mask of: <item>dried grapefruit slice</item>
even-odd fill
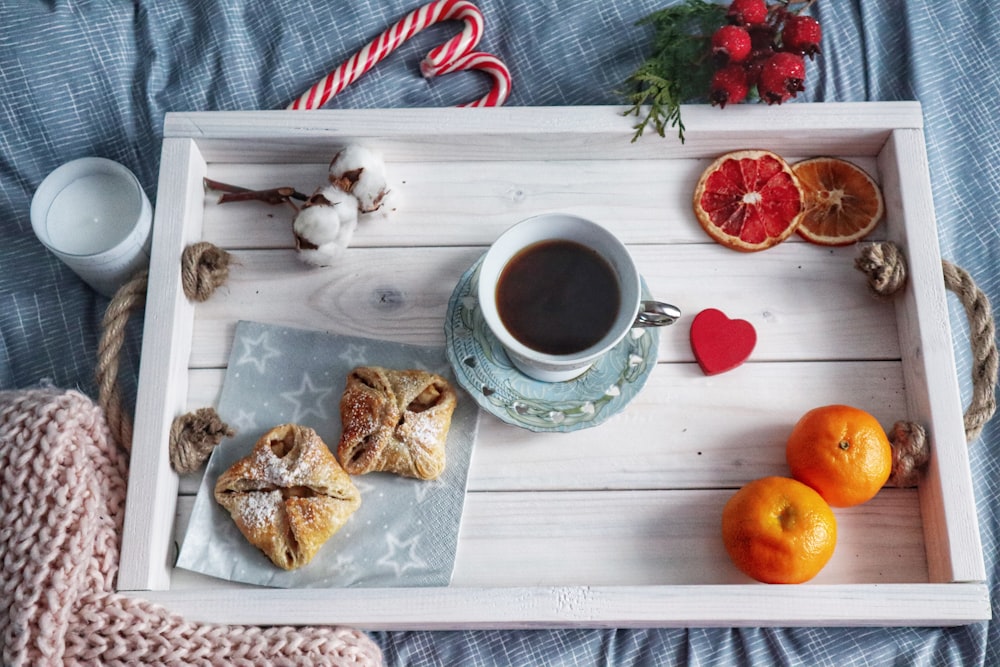
[[[697,185],[693,200],[695,214],[700,224],[715,241],[734,250],[749,252],[766,249],[786,239],[794,232],[802,217],[803,201],[798,180],[790,166],[777,154],[766,150],[748,149],[728,153],[715,160],[703,173]]]
[[[797,231],[806,240],[823,246],[844,246],[855,242],[872,232],[884,215],[884,201],[879,187],[866,171],[847,160],[830,157],[816,157],[793,164],[792,169],[800,181],[805,204],[805,212]]]

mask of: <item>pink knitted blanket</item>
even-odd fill
[[[364,633],[338,627],[310,628],[228,626],[190,623],[160,606],[115,592],[126,485],[127,460],[112,441],[102,410],[80,392],[39,389],[0,393],[0,619],[0,662],[4,665],[308,665],[367,666],[381,664],[381,651]]]

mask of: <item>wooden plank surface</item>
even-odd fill
[[[899,359],[900,353],[893,306],[870,298],[862,274],[852,268],[857,249],[824,250],[804,243],[782,246],[752,255],[738,254],[716,245],[637,245],[630,248],[653,296],[678,306],[686,317],[677,325],[662,330],[659,361],[694,361],[687,338],[690,319],[702,308],[718,308],[735,318],[747,319],[759,332],[753,359],[757,361]],[[335,267],[315,269],[297,260],[293,250],[234,251],[235,261],[225,288],[198,309],[191,362],[193,368],[224,367],[227,362],[236,321],[242,318],[302,328],[429,345],[444,345],[443,321],[448,300],[458,280],[486,248],[359,248],[355,248]]]
[[[165,553],[170,544],[171,515],[163,510],[172,508],[177,496],[178,480],[169,465],[168,451],[165,446],[172,421],[182,410],[187,397],[187,362],[193,342],[192,332],[194,309],[182,292],[178,267],[184,247],[200,238],[202,230],[198,192],[206,167],[194,142],[182,138],[164,141],[163,152],[164,164],[160,174],[159,197],[177,204],[171,207],[158,207],[153,228],[153,245],[146,296],[147,303],[156,305],[146,309],[140,367],[140,380],[137,392],[127,495],[128,503],[123,526],[123,556],[118,569],[117,586],[123,589],[166,587],[169,583],[169,563]]]
[[[632,491],[471,492],[466,499],[452,587],[582,586],[656,586],[660,585],[755,584],[731,564],[721,546],[719,523],[721,510],[732,491],[728,489],[690,489],[670,491]],[[916,489],[888,489],[871,502],[854,508],[836,510],[838,539],[834,557],[809,586],[864,583],[871,584],[920,583],[928,580]],[[218,585],[218,581],[177,568],[172,583],[173,589]],[[180,544],[194,500],[188,495],[179,502],[176,540]]]
[[[868,406],[881,423],[893,424],[905,410],[905,394],[899,361],[874,362],[747,363],[735,372],[706,378],[694,363],[660,364],[651,375],[645,388],[623,412],[595,428],[568,433],[537,434],[506,424],[490,414],[482,415],[468,483],[471,491],[515,490],[736,488],[756,477],[788,473],[783,447],[793,424],[809,407],[849,401]],[[189,384],[193,390],[187,411],[215,404],[225,375],[222,369],[192,369]],[[181,483],[182,493],[195,493],[198,476],[186,476]],[[472,400],[463,391],[461,400]]]
[[[365,627],[504,627],[811,624],[956,624],[990,616],[971,494],[967,459],[947,459],[919,489],[887,489],[866,506],[836,511],[842,530],[835,557],[814,582],[793,588],[752,584],[729,563],[718,540],[717,519],[726,498],[746,480],[786,472],[783,441],[796,418],[815,405],[844,401],[871,410],[885,426],[912,417],[929,423],[944,453],[953,448],[958,409],[947,322],[936,321],[943,297],[932,270],[936,251],[918,104],[881,105],[796,105],[779,111],[761,106],[734,110],[721,125],[717,109],[695,107],[685,112],[688,142],[629,141],[631,121],[606,108],[512,109],[472,116],[449,110],[194,113],[168,116],[166,135],[193,148],[194,169],[167,150],[161,194],[176,191],[179,201],[159,201],[157,224],[175,227],[160,267],[146,326],[190,337],[140,378],[145,396],[135,423],[156,425],[133,454],[133,467],[176,487],[179,497],[161,503],[135,479],[122,556],[139,554],[120,583],[195,619],[258,623],[348,623]],[[218,403],[236,321],[244,319],[414,343],[443,345],[443,317],[454,284],[499,233],[525,216],[552,210],[574,213],[606,224],[628,244],[653,295],[680,307],[688,318],[661,332],[658,363],[646,386],[625,411],[596,428],[565,434],[532,434],[483,414],[473,456],[453,584],[443,588],[280,591],[238,585],[171,568],[169,543],[181,541],[200,475],[174,476],[165,466],[167,415]],[[703,167],[717,153],[752,146],[770,148],[792,158],[838,153],[862,165],[887,187],[887,220],[875,237],[935,246],[920,254],[911,293],[891,304],[871,299],[853,262],[857,249],[823,249],[793,239],[764,253],[737,254],[708,241],[691,214],[690,193]],[[198,187],[202,175],[247,187],[290,185],[306,193],[322,182],[332,151],[354,140],[384,150],[398,210],[362,221],[345,261],[330,269],[310,269],[295,259],[288,207],[252,203],[219,205]],[[707,306],[750,321],[758,331],[758,345],[748,362],[724,375],[705,377],[694,362],[687,338],[690,317]],[[231,250],[236,261],[226,284],[205,304],[178,303],[170,267],[181,239],[203,238]],[[165,387],[150,384],[161,377],[178,362],[184,377]]]
[[[907,249],[909,284],[900,296],[897,312],[900,344],[908,352],[903,367],[911,418],[927,427],[932,444],[931,459],[922,489],[922,505],[933,577],[940,580],[983,580],[986,575],[981,553],[978,523],[956,374],[942,266],[925,148],[922,133],[912,130],[895,132],[884,149],[881,161],[884,165],[887,215],[908,224],[889,226],[893,240]]]
[[[363,589],[319,590],[216,589],[203,586],[147,593],[146,597],[182,614],[186,620],[264,625],[314,625],[336,623],[372,630],[421,628],[431,630],[509,628],[598,628],[760,626],[952,626],[974,623],[990,615],[989,592],[984,582],[941,584],[855,584],[812,586],[713,585],[601,587],[530,586],[526,587],[467,587]]]
[[[815,154],[876,155],[893,128],[923,128],[919,104],[912,102],[881,103],[877,110],[869,103],[769,105],[742,105],[725,110],[699,105],[682,107],[687,139],[683,144],[670,138],[665,141],[652,132],[632,143],[634,117],[623,116],[622,109],[607,107],[510,107],[486,110],[448,109],[348,110],[300,112],[197,112],[166,115],[164,135],[197,139],[207,161],[220,163],[283,162],[325,162],[332,150],[347,143],[362,143],[379,148],[392,163],[428,160],[497,161],[543,159],[559,160],[592,159],[595,155],[611,160],[705,157],[744,147],[768,148],[791,156],[809,150]]]
[[[606,226],[628,244],[712,244],[692,216],[692,194],[701,172],[711,162],[709,158],[602,160],[559,160],[545,159],[472,163],[457,160],[390,163],[387,168],[396,207],[390,212],[362,219],[352,241],[353,247],[423,247],[469,245],[486,246],[505,229],[524,217],[551,210],[584,216]],[[268,206],[255,202],[234,202],[218,205],[219,193],[210,190],[205,196],[205,239],[226,248],[288,248],[294,246],[290,223],[295,210],[285,205]],[[227,163],[210,165],[208,175],[216,181],[256,189],[289,186],[306,195],[326,183],[327,162],[308,164]],[[878,179],[878,164],[871,155],[847,155],[850,159]],[[791,163],[814,154],[785,154]],[[789,243],[801,243],[796,236]]]

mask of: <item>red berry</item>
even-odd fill
[[[752,51],[773,51],[775,46],[775,30],[773,26],[766,24],[748,26],[746,29],[751,38],[751,43]]]
[[[724,66],[730,63],[738,63],[744,61],[751,52],[751,36],[744,28],[733,25],[727,25],[718,29],[712,36],[712,53],[719,66]]]
[[[822,30],[818,21],[811,16],[797,15],[792,14],[786,18],[781,35],[782,46],[783,50],[802,55],[807,55],[812,59],[820,50],[819,45],[822,35]]]
[[[768,10],[765,0],[733,0],[730,5],[727,11],[727,18],[731,23],[749,25],[762,24],[767,20]]]
[[[769,57],[765,62],[761,70],[757,86],[760,98],[768,104],[780,104],[804,90],[805,64],[803,57],[799,55],[787,52],[778,52]]]
[[[711,81],[709,97],[712,105],[719,105],[722,109],[728,104],[737,104],[743,101],[748,93],[748,85],[745,71],[741,66],[734,64],[725,67],[716,71]]]
[[[761,71],[763,66],[764,59],[756,57],[750,57],[743,65],[747,82],[749,86],[754,87],[758,85]]]

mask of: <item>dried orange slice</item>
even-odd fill
[[[735,250],[749,252],[766,249],[786,239],[795,231],[802,217],[803,201],[797,177],[783,158],[770,151],[755,149],[730,152],[719,157],[703,172],[696,188],[693,200],[694,210],[699,223],[716,242]]]
[[[830,157],[816,157],[793,164],[792,169],[799,180],[805,203],[805,213],[797,231],[806,240],[823,246],[841,246],[853,243],[868,235],[878,224],[884,213],[884,203],[880,189],[870,175],[857,165],[842,159]]]

